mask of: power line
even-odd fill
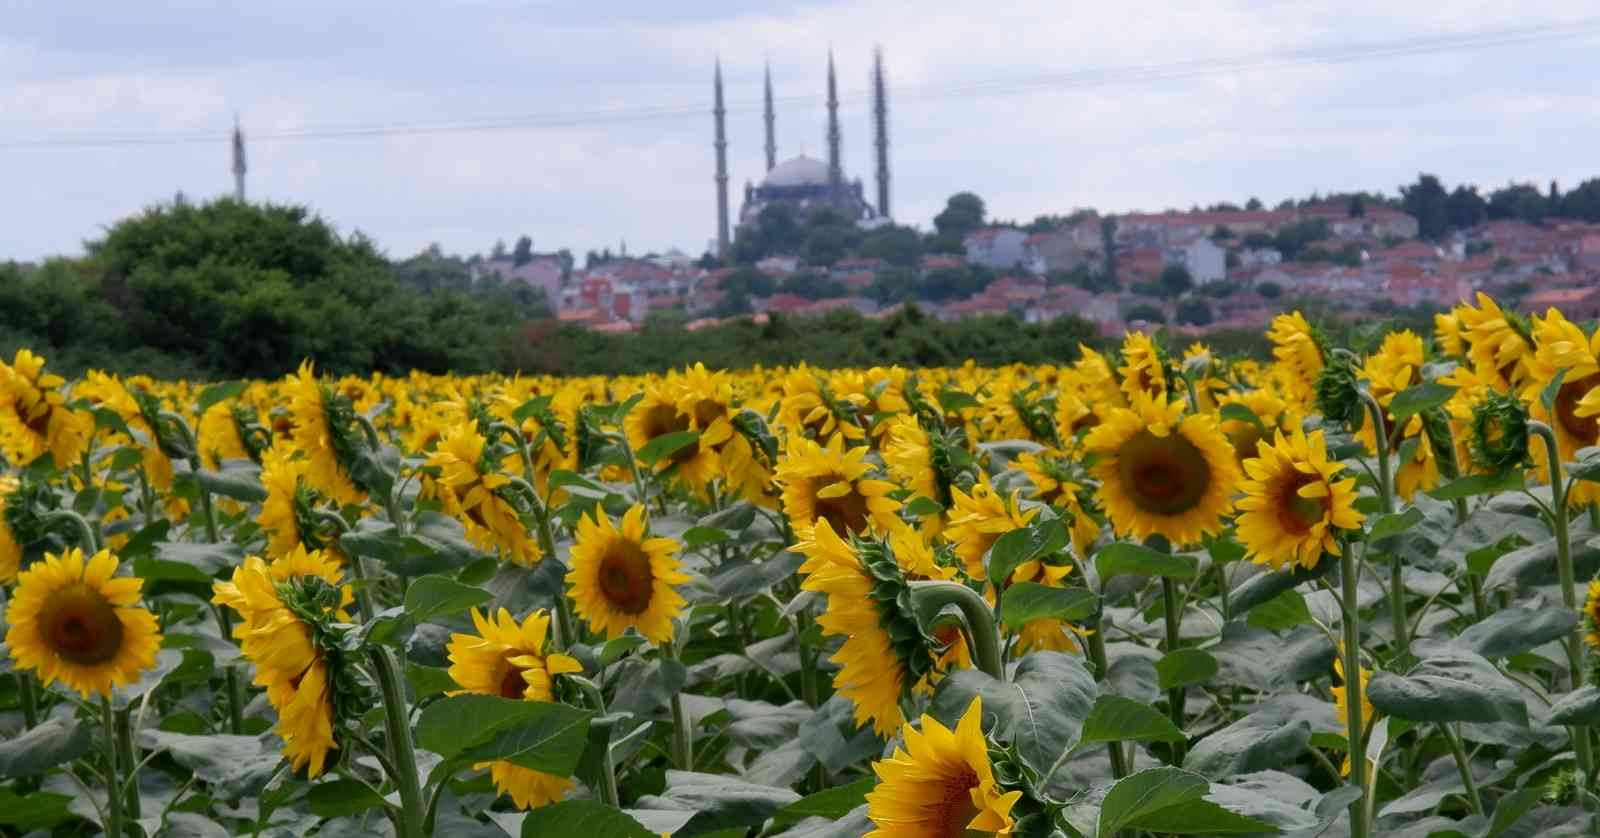
[[[1067,90],[1192,79],[1216,75],[1319,65],[1337,65],[1370,60],[1485,49],[1573,38],[1600,32],[1600,18],[1436,36],[1419,36],[1388,41],[1316,46],[1228,57],[1141,65],[1124,65],[890,89],[898,104],[1006,96],[1050,89]],[[464,133],[481,133],[610,125],[704,117],[709,111],[704,101],[674,105],[617,107],[479,118],[294,129],[250,135],[252,143]],[[0,150],[35,150],[212,143],[228,140],[228,130],[185,133],[54,138],[0,141]],[[778,97],[778,105],[817,105],[813,96]],[[761,103],[729,105],[728,113],[758,113]],[[866,103],[866,93],[860,92],[844,98],[848,104]]]

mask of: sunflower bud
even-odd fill
[[[1362,419],[1362,407],[1354,363],[1348,354],[1333,352],[1315,384],[1317,407],[1327,421],[1338,424],[1359,426]]]
[[[1529,461],[1528,418],[1525,406],[1514,397],[1506,394],[1492,393],[1473,410],[1470,448],[1475,464],[1495,474],[1523,467]]]
[[[1419,413],[1427,442],[1433,452],[1440,475],[1446,481],[1452,481],[1460,477],[1460,465],[1457,460],[1456,451],[1448,417],[1442,408],[1436,407]]]

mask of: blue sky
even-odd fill
[[[1599,35],[1348,63],[1262,68],[1143,83],[1043,87],[1000,95],[938,97],[929,93],[959,85],[1082,70],[1161,64],[1600,18],[1600,2],[1461,0],[1442,5],[1369,0],[1288,2],[1011,0],[997,4],[859,1],[794,3],[630,2],[434,2],[101,3],[0,1],[0,183],[6,186],[0,259],[75,253],[105,225],[180,191],[196,199],[230,190],[226,141],[166,142],[226,131],[238,111],[249,136],[251,198],[307,204],[345,231],[361,230],[397,257],[436,243],[469,253],[527,232],[539,249],[616,247],[701,251],[714,233],[710,99],[710,64],[720,54],[728,80],[730,153],[735,210],[743,182],[761,176],[760,78],[763,61],[771,61],[777,90],[779,157],[823,151],[823,75],[828,48],[835,49],[841,78],[846,171],[871,181],[871,142],[865,90],[873,45],[883,45],[890,77],[895,209],[898,220],[926,227],[951,192],[975,190],[997,216],[1019,219],[1086,206],[1150,210],[1258,196],[1269,202],[1317,190],[1394,189],[1423,170],[1489,188],[1514,180],[1577,182],[1599,174],[1600,100],[1592,92]],[[289,140],[266,137],[307,130],[680,107],[685,115],[512,130]],[[76,147],[35,143],[94,138],[162,139],[160,143]]]

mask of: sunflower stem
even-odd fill
[[[1166,647],[1166,653],[1169,655],[1176,651],[1181,641],[1181,613],[1176,582],[1169,577],[1163,576],[1161,580]],[[1182,685],[1168,689],[1169,714],[1174,725],[1181,731],[1185,728],[1185,713],[1186,689]],[[1175,765],[1183,763],[1185,741],[1175,742],[1172,751],[1172,761]]]
[[[1564,607],[1575,612],[1578,607],[1575,577],[1570,545],[1566,486],[1563,480],[1558,442],[1551,427],[1542,421],[1528,420],[1527,427],[1530,435],[1538,436],[1546,446],[1552,504],[1550,511],[1551,525],[1556,542],[1558,575]],[[1585,648],[1582,633],[1583,621],[1578,621],[1566,638],[1571,686],[1575,690],[1584,684]],[[1589,789],[1594,783],[1594,766],[1587,727],[1575,726],[1569,729],[1577,762],[1583,777],[1583,789]]]
[[[1378,484],[1381,514],[1394,513],[1393,476],[1390,459],[1391,439],[1384,419],[1385,411],[1370,391],[1362,389],[1359,393],[1369,419],[1373,425],[1378,464]],[[1391,558],[1391,582],[1389,586],[1391,621],[1396,660],[1404,664],[1410,657],[1409,619],[1407,613],[1402,575],[1403,569],[1401,558],[1397,554]]]
[[[137,774],[139,764],[133,742],[131,714],[127,709],[116,713],[116,746],[119,764],[118,783],[112,787],[116,793],[126,795],[125,811],[131,819],[136,820],[140,817],[141,813]]]
[[[116,733],[116,717],[107,693],[101,695],[101,714],[104,731],[103,755],[106,765],[107,806],[106,811],[105,834],[114,838],[122,838],[125,834],[123,826],[123,800],[118,783]]]
[[[409,719],[409,711],[400,677],[398,662],[387,648],[376,647],[369,650],[375,676],[380,688],[385,712],[386,742],[393,771],[392,779],[396,786],[400,800],[400,812],[395,824],[398,838],[422,838],[424,821],[426,816]]]
[[[693,771],[693,739],[687,716],[682,703],[680,690],[672,694],[670,701],[673,729],[671,744],[672,750],[671,757],[675,766],[684,771]],[[675,663],[678,659],[675,643],[669,642],[663,645],[663,653]]]
[[[993,611],[981,595],[964,585],[951,581],[921,580],[909,583],[914,608],[924,628],[945,605],[956,604],[965,622],[968,635],[972,640],[974,658],[979,669],[997,680],[1004,680],[1004,672],[999,646],[999,638]]]
[[[100,543],[96,530],[85,517],[70,509],[58,509],[40,514],[40,520],[47,524],[58,522],[66,522],[72,525],[77,531],[81,549],[90,554],[96,553],[100,548]]]
[[[1363,713],[1364,691],[1360,676],[1360,623],[1358,589],[1358,559],[1352,546],[1346,545],[1340,556],[1342,576],[1341,580],[1343,645],[1346,699],[1346,732],[1351,764],[1350,781],[1364,796],[1370,794],[1367,782],[1367,764],[1362,743],[1364,727]],[[1367,819],[1367,809],[1362,799],[1356,799],[1349,808],[1351,838],[1368,838],[1370,831]]]
[[[21,707],[24,719],[25,730],[32,730],[38,724],[38,712],[37,695],[31,671],[18,670],[15,674],[18,684]]]
[[[1484,812],[1483,805],[1474,779],[1470,770],[1470,763],[1459,737],[1453,729],[1451,722],[1440,722],[1436,726],[1446,740],[1450,748],[1466,791],[1466,795],[1473,814],[1482,816]]]
[[[231,734],[238,735],[242,733],[242,710],[243,704],[241,687],[236,666],[229,664],[224,670],[229,730]],[[227,640],[233,638],[232,621],[226,606],[213,605],[214,614],[222,639]]]
[[[560,590],[553,597],[557,626],[556,650],[564,651],[579,641],[564,582]],[[535,512],[536,534],[546,561],[557,561],[553,533],[550,525],[548,505],[541,500]],[[528,487],[532,491],[532,483]]]
[[[1097,682],[1104,682],[1108,672],[1106,649],[1102,628],[1103,616],[1092,628],[1088,637],[1087,648],[1089,658],[1094,668],[1094,677]],[[1115,780],[1120,780],[1128,774],[1126,755],[1120,742],[1112,741],[1107,744],[1112,774]]]
[[[601,762],[591,785],[596,785],[602,802],[610,807],[620,807],[620,799],[615,774],[615,767],[610,745],[610,727],[608,723],[603,733],[604,739],[602,746]],[[607,711],[605,700],[599,687],[591,681],[580,676],[568,676],[571,681],[577,685],[596,714],[596,721],[605,716]]]

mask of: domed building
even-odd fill
[[[798,220],[818,208],[829,208],[854,221],[870,220],[877,216],[877,212],[865,199],[861,180],[833,182],[827,163],[802,154],[774,166],[758,185],[746,184],[744,202],[740,212],[740,226],[755,224],[763,209],[774,204],[783,204],[792,208]]]
[[[889,184],[886,94],[881,51],[874,56],[873,81],[877,200],[875,205],[866,199],[862,180],[845,178],[841,161],[842,136],[839,121],[836,77],[832,53],[828,58],[826,143],[828,160],[819,160],[802,154],[779,163],[776,158],[775,116],[770,69],[765,78],[766,173],[759,183],[746,182],[743,204],[739,213],[739,226],[754,225],[765,208],[779,204],[790,208],[797,220],[817,209],[828,208],[859,224],[883,223],[889,216]],[[730,244],[728,182],[722,79],[719,61],[714,76],[716,175],[718,205],[717,256],[726,259]]]

